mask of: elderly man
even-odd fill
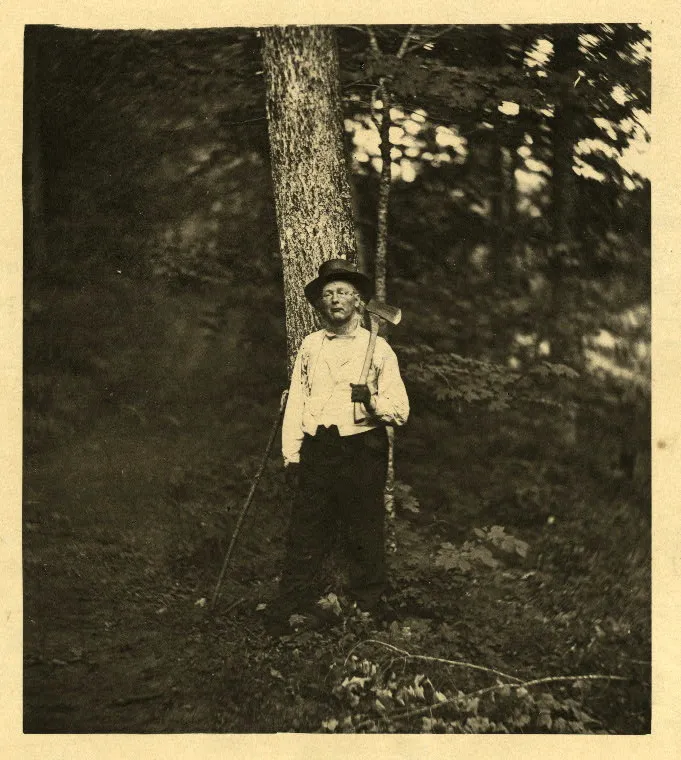
[[[358,384],[369,341],[369,331],[362,327],[362,304],[372,296],[372,281],[341,258],[323,263],[316,278],[305,286],[305,295],[322,316],[326,327],[307,336],[302,343],[294,365],[282,431],[282,448],[287,482],[292,486],[293,504],[279,598],[271,611],[280,624],[293,612],[315,614],[315,602],[320,596],[319,571],[337,536],[341,536],[349,563],[350,593],[361,609],[379,616],[386,584],[383,492],[387,468],[387,425],[402,426],[409,416],[409,403],[394,352],[383,338],[378,337],[366,385]],[[356,402],[363,413],[356,415]]]

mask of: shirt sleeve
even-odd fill
[[[385,423],[400,426],[405,424],[408,418],[410,410],[408,396],[399,369],[397,357],[387,342],[381,340],[381,347],[382,361],[379,367],[376,391],[373,395],[374,408],[374,416]]]
[[[301,379],[302,345],[294,364],[282,426],[282,454],[285,465],[292,463],[298,463],[300,459],[300,449],[304,435],[302,426],[303,406],[302,377]]]

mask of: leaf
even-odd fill
[[[559,704],[550,692],[543,692],[536,698],[536,702],[540,710],[549,710],[559,707]]]
[[[546,730],[550,730],[552,726],[553,720],[552,722],[551,714],[549,710],[541,710],[538,715],[537,719],[536,724],[538,728],[545,728]]]
[[[526,558],[529,548],[529,544],[521,540],[516,539],[515,550],[517,554],[523,558]]]
[[[402,501],[402,505],[403,509],[416,514],[420,513],[420,509],[418,500],[414,496],[409,496]]]
[[[322,728],[332,733],[335,731],[339,724],[335,718],[331,718],[322,722]]]
[[[298,614],[294,613],[289,617],[288,622],[291,627],[295,627],[299,625],[304,624],[306,620],[305,616]]]
[[[471,714],[477,715],[480,701],[478,697],[470,698],[465,701],[465,711]]]
[[[522,728],[528,725],[531,721],[530,716],[526,713],[517,713],[513,718],[512,722],[517,728]]]
[[[467,718],[465,726],[468,733],[486,733],[490,727],[490,720],[486,717],[480,717],[475,716]]]
[[[370,677],[364,677],[354,676],[349,678],[347,676],[344,680],[341,685],[346,688],[355,686],[359,686],[360,688],[364,688],[365,686],[371,679]]]
[[[443,544],[435,560],[435,565],[441,567],[446,570],[459,570],[462,572],[468,572],[471,568],[471,564],[467,560],[459,549],[450,544]]]
[[[471,558],[478,560],[483,564],[491,568],[497,568],[500,564],[499,560],[494,558],[490,550],[484,547],[476,547],[471,553]]]
[[[336,594],[330,593],[326,596],[321,598],[317,601],[317,605],[324,610],[338,616],[342,615],[342,609]]]
[[[284,676],[282,675],[280,671],[274,668],[270,668],[270,675],[274,678],[278,679],[279,680],[284,680]]]

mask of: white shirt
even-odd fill
[[[299,462],[299,453],[304,434],[314,435],[319,425],[326,426],[336,425],[341,436],[357,434],[371,429],[382,423],[401,425],[406,422],[409,414],[409,403],[394,351],[383,338],[378,336],[367,382],[373,398],[374,414],[355,423],[350,384],[359,382],[370,335],[369,331],[359,326],[354,332],[347,335],[337,335],[326,330],[320,330],[310,334],[303,340],[294,365],[282,429],[282,452],[285,463]]]

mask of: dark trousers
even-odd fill
[[[381,427],[356,435],[340,437],[334,425],[330,428],[318,428],[316,436],[305,435],[300,454],[300,476],[298,493],[294,496],[280,591],[280,602],[287,611],[303,608],[317,600],[322,592],[319,575],[323,561],[338,538],[342,541],[349,563],[350,593],[362,609],[369,610],[377,604],[386,586],[384,535],[385,510],[383,496],[387,467],[388,445],[385,428]]]

